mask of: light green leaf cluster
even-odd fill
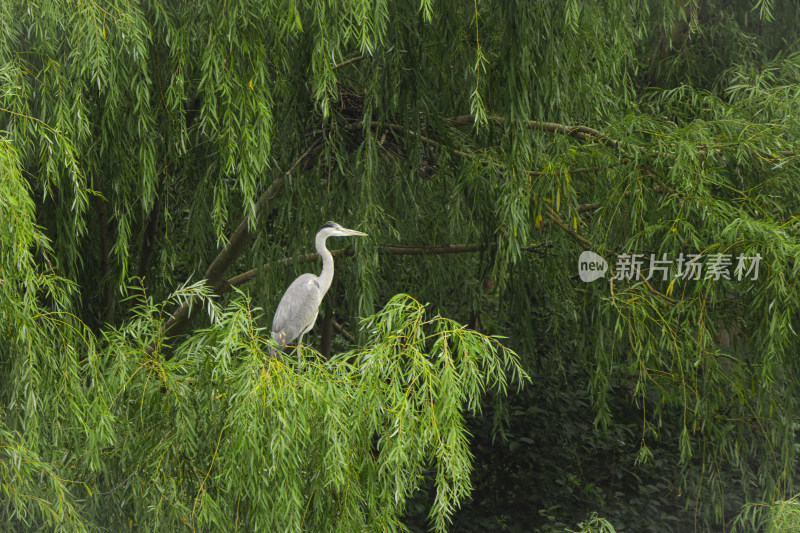
[[[73,499],[73,491],[83,480],[74,478],[72,469],[80,460],[73,454],[85,443],[85,431],[92,422],[88,412],[91,402],[84,381],[96,378],[98,369],[92,334],[70,311],[75,285],[55,276],[50,261],[52,251],[49,242],[35,222],[34,207],[27,182],[21,176],[19,154],[5,137],[0,142],[0,287],[0,339],[0,381],[7,385],[0,390],[0,488],[3,495],[1,523],[32,526],[45,525],[59,531],[83,531],[92,526]]]
[[[757,530],[769,533],[786,533],[797,530],[800,526],[800,507],[797,496],[786,500],[780,500],[766,504],[750,504],[735,518],[733,531],[740,532]]]
[[[175,348],[175,358],[166,360],[159,343],[149,356],[141,340],[157,336],[160,308],[142,296],[136,296],[135,318],[118,330],[107,332],[99,348],[111,364],[89,387],[98,416],[94,424],[72,429],[87,439],[81,453],[76,456],[87,496],[69,503],[87,516],[97,516],[109,528],[125,527],[130,520],[148,530],[192,527],[198,529],[338,530],[404,529],[401,520],[408,499],[418,490],[430,465],[434,464],[437,494],[430,516],[435,530],[444,531],[453,512],[469,493],[472,458],[463,417],[464,409],[475,411],[482,395],[490,389],[501,393],[527,379],[515,354],[492,339],[437,316],[426,319],[422,305],[402,294],[369,320],[371,341],[359,352],[342,354],[327,363],[311,348],[301,348],[302,360],[269,357],[267,337],[245,299],[219,309],[200,286],[181,289],[181,293],[200,295],[213,315],[213,325]]]

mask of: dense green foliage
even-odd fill
[[[799,382],[797,326],[800,189],[800,6],[790,0],[371,2],[177,1],[7,1],[0,7],[0,513],[0,528],[60,530],[354,530],[446,529],[451,519],[459,530],[562,531],[583,527],[593,531],[781,530],[797,522]],[[337,278],[321,310],[317,331],[301,357],[267,358],[270,317],[290,279],[308,269],[313,231],[329,218],[370,235],[337,255]],[[648,277],[651,257],[724,254],[733,258],[729,277]],[[612,266],[605,278],[586,284],[578,278],[578,255],[593,250]],[[623,277],[622,254],[644,254],[642,275]],[[735,270],[739,257],[761,257],[759,276]]]

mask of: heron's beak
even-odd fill
[[[343,228],[342,230],[346,237],[347,236],[369,236],[365,233],[354,230]]]

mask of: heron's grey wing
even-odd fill
[[[285,292],[277,308],[273,319],[272,330],[272,337],[283,344],[289,344],[298,338],[301,334],[312,326],[316,318],[322,297],[322,293],[316,278],[313,274],[303,274],[296,279]]]

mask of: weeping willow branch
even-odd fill
[[[589,127],[581,125],[575,126],[570,126],[552,122],[528,120],[523,122],[527,127],[551,132],[573,137],[586,142],[598,142],[602,144],[614,147],[619,147],[619,142],[611,139],[599,131]],[[476,119],[475,115],[469,114],[444,119],[444,121],[454,126],[473,125]],[[496,116],[492,116],[487,119],[503,126],[506,122],[504,118]]]
[[[108,233],[108,220],[106,204],[104,199],[99,195],[95,197],[97,211],[101,245],[101,262],[102,274],[101,278],[103,286],[103,319],[106,323],[111,322],[113,315],[114,290],[111,284],[110,273],[111,269],[110,258],[111,248]]]
[[[566,224],[549,206],[544,206],[545,211],[549,218],[571,238],[586,250],[597,250],[592,242],[580,235]],[[677,301],[655,289],[644,276],[640,272],[639,277],[648,291],[658,296],[671,304],[676,304]],[[598,208],[600,204],[586,204],[579,207],[579,211],[583,210],[588,211]]]
[[[621,150],[622,145],[620,141],[612,139],[600,131],[583,125],[571,126],[553,122],[528,120],[521,122],[529,128],[542,130],[575,138],[587,142],[595,142]],[[774,152],[767,150],[755,153],[760,157],[771,160],[781,157],[786,158],[799,157],[799,153],[788,150],[779,150]],[[476,119],[474,115],[468,114],[442,119],[449,124],[455,126],[473,125]],[[720,157],[724,154],[720,148],[711,148],[703,144],[696,146],[701,155],[713,154]],[[493,116],[487,120],[503,126],[507,122],[503,117]],[[587,171],[592,169],[581,169],[581,171]],[[626,158],[626,162],[630,160]]]
[[[407,133],[417,137],[424,143],[436,148],[446,148],[443,144],[437,141],[412,130],[404,127],[400,125],[388,122],[375,121],[371,121],[369,125],[371,129],[377,129],[381,127],[385,127],[400,133]],[[363,127],[364,121],[359,119],[358,121],[348,124],[346,129],[355,130]],[[473,158],[475,155],[454,148],[453,153],[466,158]]]
[[[608,167],[583,167],[585,168],[571,169],[567,169],[566,172],[573,175],[575,174],[597,172],[601,170]],[[531,176],[540,176],[544,175],[553,174],[551,172],[543,171],[526,171],[527,174]]]
[[[440,142],[397,124],[388,122],[374,121],[369,123],[372,129],[376,129],[381,127],[385,127],[401,133],[408,133],[417,137],[424,143],[436,148],[447,149],[447,147]],[[604,167],[584,167],[586,168],[570,169],[565,170],[570,174],[587,173],[603,170]],[[452,153],[466,158],[473,159],[475,155],[458,149],[451,149]],[[358,121],[348,125],[347,128],[353,130],[363,127],[363,121]],[[551,173],[544,171],[527,171],[528,175],[535,176],[547,175]],[[630,159],[625,157],[619,164],[630,162]]]

